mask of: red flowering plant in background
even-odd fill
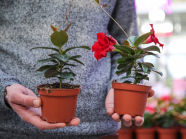
[[[155,126],[155,117],[157,104],[157,100],[155,99],[149,99],[147,103],[147,105],[145,111],[144,118],[144,122],[142,126],[144,128],[150,128],[154,126]]]
[[[156,112],[155,117],[156,123],[159,127],[168,128],[175,126],[176,124],[174,119],[175,117],[173,113],[174,113],[175,104],[178,102],[176,99],[171,96],[165,95],[167,96],[163,96],[157,100],[158,104],[156,108]]]
[[[175,121],[181,126],[185,128],[186,128],[186,99],[185,98],[181,100],[179,100],[179,101],[175,106],[173,112],[174,117],[175,115]]]
[[[147,33],[138,37],[139,36],[133,36],[129,37],[120,25],[108,14],[99,3],[99,0],[95,0],[95,1],[99,6],[100,8],[106,12],[110,17],[121,29],[126,35],[128,39],[123,41],[125,42],[122,45],[118,44],[116,40],[111,36],[106,36],[106,33],[98,33],[97,36],[97,40],[92,47],[92,50],[94,53],[95,58],[98,60],[104,57],[106,57],[108,52],[114,52],[112,51],[118,52],[122,55],[121,56],[116,62],[118,64],[116,73],[118,76],[124,74],[125,72],[127,76],[120,78],[126,80],[122,83],[130,83],[137,84],[141,82],[143,80],[149,80],[148,75],[152,71],[156,72],[162,76],[162,72],[158,71],[155,69],[153,64],[148,62],[139,62],[138,59],[151,55],[156,57],[159,58],[159,56],[152,52],[157,52],[161,53],[159,47],[155,44],[157,44],[161,47],[163,47],[163,44],[161,44],[155,35],[155,32],[152,24],[150,24],[151,28],[150,32]],[[145,44],[151,43],[152,42],[156,43],[152,45],[145,48],[141,48],[138,46]],[[133,79],[133,81],[130,80]]]

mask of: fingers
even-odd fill
[[[41,100],[36,96],[32,94],[35,94],[30,90],[21,85],[15,84],[6,88],[7,89],[7,93],[6,98],[8,102],[9,102],[11,106],[15,104],[16,104],[28,107],[40,107],[41,105]],[[30,95],[31,93],[32,95]]]
[[[135,122],[136,127],[137,126],[141,126],[143,124],[144,120],[144,118],[139,116],[136,116],[134,120]]]
[[[40,116],[35,115],[35,116],[30,117],[29,119],[25,119],[24,121],[29,123],[30,124],[35,126],[39,129],[41,130],[52,129],[62,128],[66,126],[66,124],[64,123],[49,123],[45,121],[42,120]]]
[[[120,116],[116,113],[115,112],[112,116],[112,119],[116,122],[120,122]]]
[[[123,117],[123,123],[126,127],[130,127],[132,124],[132,118],[129,114],[125,114]]]
[[[154,90],[150,90],[152,91],[148,94],[148,97],[152,97],[154,94]]]
[[[9,98],[10,105],[11,103],[20,105],[28,107],[40,107],[41,105],[41,100],[39,98],[23,94],[24,93],[17,93],[13,94],[13,92]]]
[[[66,126],[66,124],[64,123],[49,123],[43,120],[42,119],[40,116],[40,114],[32,110],[35,109],[41,109],[39,108],[30,108],[32,109],[24,107],[23,107],[20,105],[16,105],[14,108],[15,112],[19,115],[22,120],[36,127],[41,130],[52,129],[62,128]]]
[[[76,117],[73,119],[68,123],[67,122],[67,126],[78,126],[80,123],[80,119]]]
[[[112,87],[107,95],[105,102],[105,104],[106,110],[108,115],[111,116],[113,113],[114,115],[114,90]]]

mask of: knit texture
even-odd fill
[[[69,53],[73,55],[81,54],[83,56],[80,59],[86,66],[72,67],[72,69],[77,75],[73,82],[68,81],[69,83],[81,85],[81,92],[78,96],[76,114],[81,120],[80,126],[74,127],[68,127],[52,130],[41,131],[35,127],[21,120],[19,116],[12,110],[6,107],[3,100],[4,90],[7,85],[17,84],[21,84],[35,92],[38,96],[36,88],[37,85],[56,82],[55,78],[51,79],[39,78],[36,70],[38,67],[33,67],[37,60],[48,58],[47,55],[52,52],[49,50],[37,50],[29,51],[31,48],[40,46],[47,47],[52,46],[48,40],[49,36],[53,32],[50,28],[50,24],[54,26],[60,25],[60,29],[65,29],[67,25],[65,25],[65,15],[70,2],[69,0],[15,0],[1,0],[0,3],[0,137],[15,138],[58,138],[60,137],[73,139],[78,138],[88,138],[86,139],[96,138],[116,132],[120,125],[112,120],[113,119],[106,114],[105,103],[105,99],[109,89],[111,88],[111,81],[118,78],[115,74],[116,66],[115,61],[120,56],[116,53],[108,53],[107,57],[102,59],[97,62],[92,52],[82,49],[77,49]],[[110,34],[122,44],[126,36],[119,28],[96,4],[93,0],[74,0],[74,2],[70,9],[67,23],[74,22],[67,32],[69,39],[68,43],[64,45],[64,49],[76,46],[92,46],[97,38],[96,34],[99,32]],[[137,30],[135,6],[133,0],[101,0],[101,4],[106,3],[110,6],[104,9],[111,14],[125,30],[128,35],[138,35]]]

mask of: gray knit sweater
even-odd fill
[[[64,22],[66,11],[70,3],[70,0],[0,0],[0,137],[11,138],[64,138],[72,139],[75,138],[88,138],[86,139],[96,138],[116,132],[120,125],[112,120],[113,119],[106,114],[105,105],[105,98],[111,86],[111,80],[118,78],[114,73],[116,69],[116,65],[115,62],[119,55],[115,53],[108,53],[107,57],[102,59],[97,62],[92,52],[82,49],[75,50],[70,54],[81,54],[82,58],[79,59],[84,62],[86,66],[81,66],[73,69],[77,75],[72,83],[81,85],[81,92],[78,98],[76,114],[81,120],[80,126],[75,127],[67,127],[59,129],[42,131],[31,125],[21,120],[19,116],[5,105],[3,99],[5,86],[17,83],[20,84],[34,91],[37,95],[36,86],[40,84],[57,82],[57,79],[45,79],[44,77],[40,78],[37,75],[36,69],[33,65],[40,59],[47,58],[47,54],[52,52],[49,50],[38,50],[28,51],[34,47],[41,46],[52,47],[48,40],[48,34],[51,34],[50,24],[54,26],[59,25],[61,30],[66,28]],[[85,45],[91,47],[96,40],[97,34],[98,32],[109,33],[121,43],[127,38],[118,27],[96,4],[93,0],[75,0],[69,12],[68,22],[74,22],[67,32],[69,36],[69,41],[63,48]],[[134,2],[133,0],[101,0],[101,4],[106,3],[110,6],[105,8],[119,23],[129,35],[138,35],[137,31],[136,16]]]

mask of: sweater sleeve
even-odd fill
[[[135,3],[134,0],[117,0],[113,11],[112,13],[112,17],[120,24],[127,34],[129,36],[138,36],[137,15],[136,17]],[[127,37],[124,33],[112,19],[110,19],[108,26],[108,30],[109,34],[115,38],[118,42],[119,44],[123,44],[124,40],[128,39],[127,38]],[[115,73],[117,69],[117,64],[115,63],[116,61],[120,56],[120,54],[116,52],[112,52],[111,55],[111,72],[110,81],[108,89],[110,89],[112,85],[111,83],[114,79],[115,80],[119,79],[117,75]]]
[[[4,106],[3,107],[5,106],[4,99],[4,92],[6,87],[10,85],[17,84],[21,84],[21,83],[16,77],[8,75],[0,69],[0,106]]]

